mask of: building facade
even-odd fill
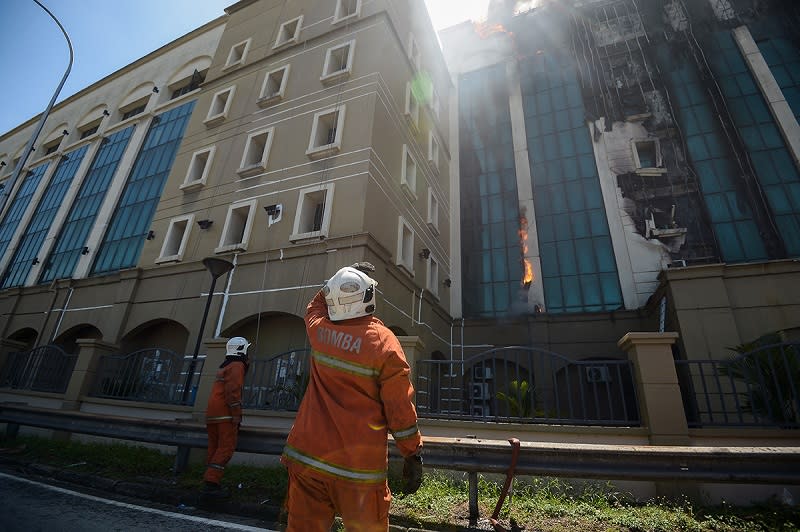
[[[29,348],[52,343],[74,349],[79,338],[100,338],[128,352],[157,345],[181,353],[191,353],[196,337],[246,335],[262,357],[307,345],[302,317],[313,294],[336,269],[360,260],[375,263],[381,298],[379,316],[400,336],[415,336],[428,351],[443,351],[450,326],[450,222],[449,77],[424,5],[414,0],[404,9],[385,1],[286,2],[245,0],[231,5],[223,16],[70,97],[53,109],[33,152],[15,183],[9,178],[34,127],[35,119],[0,137],[3,183],[9,193],[0,226],[2,234],[2,337]],[[204,257],[221,258],[235,265],[215,293],[204,332],[200,327],[211,278],[201,262]]]

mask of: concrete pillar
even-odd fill
[[[678,333],[629,332],[617,343],[627,354],[634,366],[634,373],[642,422],[649,430],[650,443],[658,445],[689,445],[688,427],[676,370],[671,348],[678,338]]]
[[[203,423],[207,404],[217,371],[225,358],[226,350],[226,345],[229,338],[211,338],[204,340],[205,352],[206,353],[199,379],[192,412],[192,418]]]
[[[119,352],[119,345],[113,344],[95,339],[79,339],[75,341],[79,345],[78,357],[67,387],[62,404],[62,410],[79,410],[82,398],[89,393],[97,378],[97,370],[102,356]]]
[[[412,383],[415,382],[417,371],[417,361],[426,358],[425,347],[424,343],[419,336],[398,336],[398,339],[402,347],[407,360],[411,368],[411,372],[410,376]]]

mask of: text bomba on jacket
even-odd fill
[[[363,340],[360,336],[353,337],[352,335],[332,330],[325,327],[317,327],[317,338],[319,342],[327,344],[342,350],[359,353]]]

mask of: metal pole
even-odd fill
[[[62,32],[67,42],[69,49],[69,64],[56,90],[42,115],[15,168],[7,186],[0,190],[0,214],[2,214],[8,199],[31,152],[33,151],[34,145],[57,98],[66,81],[72,67],[74,56],[72,44],[64,28],[57,18],[43,5],[37,0],[32,0],[38,5],[54,20]]]
[[[191,363],[190,364],[183,390],[182,399],[182,403],[186,404],[189,393],[199,351],[206,322],[214,292],[217,277],[212,276],[212,281],[202,318],[197,338]]]

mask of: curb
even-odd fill
[[[182,508],[190,507],[227,514],[261,519],[266,521],[277,528],[282,529],[279,520],[281,508],[273,505],[262,505],[226,500],[209,502],[203,501],[200,493],[173,488],[168,481],[140,477],[130,480],[117,480],[88,473],[82,473],[43,464],[25,462],[16,460],[11,457],[0,455],[0,463],[22,473],[53,479],[66,483],[90,488],[107,493],[112,493],[135,499],[146,500]],[[437,532],[430,529],[410,528],[390,524],[389,532]]]

